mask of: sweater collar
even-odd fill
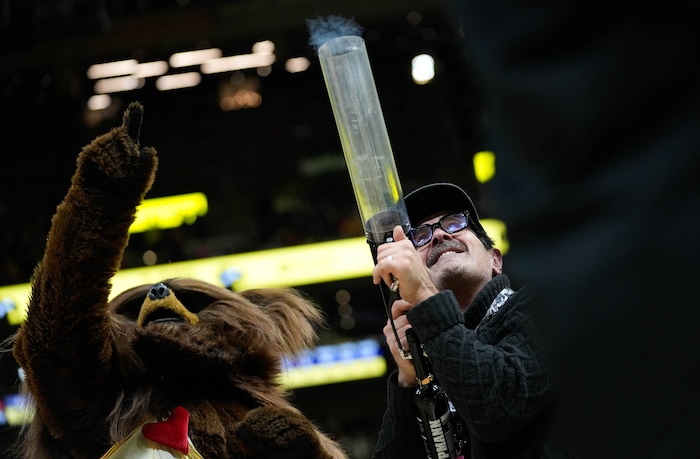
[[[506,274],[501,274],[492,278],[477,295],[469,306],[464,314],[465,324],[468,328],[472,329],[476,328],[483,318],[496,296],[505,288],[510,288],[510,281]]]

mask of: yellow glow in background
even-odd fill
[[[173,277],[192,277],[218,285],[224,285],[221,274],[232,269],[241,274],[234,284],[236,290],[283,286],[294,287],[370,276],[374,265],[366,238],[358,237],[334,241],[303,245],[144,267],[120,270],[113,279],[112,297],[134,285],[154,283]],[[386,374],[387,364],[381,352],[371,355],[291,366],[285,370],[281,378],[282,385],[289,388],[296,388],[378,377]],[[137,218],[129,232],[138,232],[156,229],[170,228],[193,223],[197,218],[205,215],[208,209],[206,196],[202,193],[191,194],[146,200],[139,208]],[[0,303],[7,307],[7,320],[12,325],[18,325],[25,319],[30,290],[30,283],[0,287]],[[481,219],[482,224],[504,255],[509,249],[505,223],[495,219]],[[4,413],[12,424],[26,423],[28,413],[8,406]]]
[[[136,285],[156,283],[168,278],[179,277],[191,277],[222,286],[221,274],[230,269],[240,272],[241,276],[234,285],[237,290],[282,286],[289,287],[329,282],[341,279],[351,279],[370,275],[373,265],[372,257],[365,238],[361,237],[327,242],[216,257],[121,270],[113,278],[112,296]],[[30,283],[0,287],[0,300],[8,300],[14,302],[15,308],[7,313],[8,322],[12,325],[16,325],[24,321],[30,289]]]
[[[218,285],[224,285],[221,276],[225,271],[233,269],[242,275],[235,283],[236,290],[284,286],[293,287],[370,276],[374,264],[365,237],[359,237],[326,242],[194,260],[121,270],[113,278],[112,296],[133,286],[157,282],[174,277],[192,277]],[[12,325],[17,325],[24,320],[30,291],[30,283],[0,287],[0,300],[5,304],[13,304],[13,309],[7,312],[7,320]],[[505,256],[509,249],[505,224],[499,220],[482,218],[481,223]]]
[[[155,229],[164,229],[175,228],[185,225],[183,224],[192,225],[198,217],[204,216],[208,211],[208,202],[205,194],[200,192],[194,193],[150,199],[144,200],[137,210],[136,219],[129,229],[129,233],[137,233]]]
[[[492,179],[495,174],[495,154],[491,151],[479,151],[473,157],[473,166],[476,179],[481,183],[485,183]]]

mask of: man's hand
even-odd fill
[[[408,351],[408,343],[405,336],[407,329],[412,327],[405,314],[416,305],[428,298],[438,293],[437,287],[433,284],[424,261],[411,242],[404,233],[401,226],[395,226],[393,233],[394,242],[382,244],[377,249],[377,262],[373,271],[373,281],[376,285],[383,281],[389,286],[397,280],[401,297],[392,304],[391,313],[398,336],[401,341],[401,348]],[[415,369],[411,360],[403,358],[390,319],[386,325],[383,329],[387,344],[398,367],[398,382],[401,387],[412,387],[417,383]]]
[[[393,233],[394,242],[382,244],[377,248],[377,262],[372,274],[374,284],[378,284],[383,280],[387,285],[391,285],[394,280],[398,278],[399,291],[402,298],[412,306],[417,304],[438,293],[438,289],[433,283],[424,261],[411,242],[404,233],[400,226],[395,226]]]
[[[417,382],[415,369],[411,359],[405,359],[401,352],[391,322],[388,319],[383,331],[387,344],[397,365],[398,371],[398,384],[402,387],[410,387],[415,386]],[[404,313],[395,319],[394,323],[398,336],[400,337],[402,349],[407,352],[409,348],[406,336],[406,332],[411,326]],[[392,312],[400,310],[407,304],[404,300],[396,300],[392,306]]]

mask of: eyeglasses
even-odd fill
[[[468,224],[468,212],[464,211],[443,216],[438,222],[431,224],[421,225],[411,230],[412,239],[413,243],[416,248],[422,247],[430,242],[432,238],[434,229],[439,228],[448,234],[452,234],[467,228]]]

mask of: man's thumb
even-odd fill
[[[393,237],[394,241],[399,241],[407,239],[407,237],[402,227],[400,226],[395,226],[393,230]]]

